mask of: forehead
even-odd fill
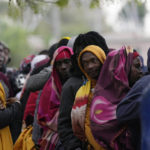
[[[98,59],[97,56],[90,52],[86,52],[82,54],[81,59],[83,61],[87,61],[94,58],[94,59]]]
[[[61,63],[67,60],[71,60],[68,58],[64,58],[60,59],[54,62],[59,63],[57,62]]]

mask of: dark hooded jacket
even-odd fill
[[[133,135],[133,139],[132,137],[133,142],[137,148],[137,150],[140,149],[141,141],[141,134],[140,117],[140,109],[142,98],[143,92],[146,88],[147,86],[150,82],[150,75],[146,75],[140,79],[136,82],[128,93],[125,97],[119,104],[117,107],[117,111],[116,112],[117,118],[120,122],[124,123],[128,123],[128,124],[130,127],[131,131]]]

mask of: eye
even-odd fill
[[[60,66],[61,64],[62,63],[58,61],[54,64],[57,66]]]
[[[91,60],[92,63],[97,63],[97,59],[94,58],[92,59]]]
[[[83,61],[82,63],[83,67],[85,67],[89,64],[88,63],[87,61]]]
[[[68,64],[69,63],[72,61],[70,59],[66,59],[65,61],[64,59],[64,63]]]

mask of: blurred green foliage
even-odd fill
[[[0,21],[0,41],[2,41],[7,44],[11,51],[11,63],[9,65],[11,66],[18,67],[20,63],[23,58],[31,53],[31,52],[28,45],[26,40],[28,35],[28,32],[20,27],[15,25],[10,24]]]
[[[5,41],[3,42],[7,44],[11,51],[11,62],[8,66],[18,67],[22,59],[28,55],[35,53],[34,45],[29,45],[29,41],[28,40],[30,36],[37,36],[41,38],[44,43],[45,47],[45,48],[49,48],[51,39],[53,40],[54,33],[53,32],[53,27],[52,27],[54,24],[52,18],[53,18],[51,14],[52,10],[51,9],[43,10],[39,13],[43,14],[39,22],[38,20],[33,30],[28,27],[33,23],[32,21],[34,12],[30,9],[31,10],[29,14],[25,16],[22,16],[22,12],[20,10],[21,8],[15,5],[14,4],[9,6],[8,3],[4,2],[0,2],[0,41]],[[74,36],[82,32],[82,33],[87,31],[91,29],[88,27],[87,23],[86,18],[82,18],[82,16],[78,14],[83,13],[81,9],[79,9],[77,15],[75,15],[73,20],[70,16],[74,15],[77,10],[68,10],[67,12],[63,9],[61,9],[60,18],[60,22],[64,23],[60,25],[60,29],[61,33],[60,38],[64,36]],[[25,20],[28,20],[26,24],[26,25],[23,23],[25,18]],[[52,8],[54,6],[52,6],[48,8]],[[29,21],[27,18],[25,17],[29,17]],[[55,39],[58,40],[60,39]]]
[[[81,33],[88,32],[91,28],[92,21],[90,23],[86,16],[89,9],[85,8],[86,7],[80,9],[80,5],[84,5],[83,1],[79,0],[75,0],[74,4],[75,4],[73,8],[69,9],[69,2],[74,0],[17,0],[17,6],[14,0],[10,0],[10,3],[2,1],[0,1],[0,40],[4,41],[8,46],[11,50],[11,54],[12,60],[9,66],[14,66],[18,67],[22,59],[28,55],[35,53],[34,48],[33,50],[34,45],[29,45],[28,40],[30,36],[37,36],[41,38],[44,44],[45,48],[50,48],[51,39],[53,43],[53,38],[55,35],[54,28],[56,20],[52,17],[53,11],[53,7],[58,6],[59,15],[58,19],[60,24],[60,37],[67,36],[75,36]],[[99,7],[101,0],[89,0],[89,8]],[[108,26],[105,22],[104,18],[102,18],[102,26],[105,26],[105,30],[110,31],[113,29]],[[40,15],[41,18],[37,21],[38,20],[34,21],[34,15]],[[30,29],[29,25],[36,22],[35,28]],[[145,9],[145,5],[144,8],[140,7],[141,17],[143,19],[143,13],[141,12]],[[139,7],[141,4],[140,0],[134,0]],[[24,20],[28,20],[24,28]],[[114,0],[105,0],[108,1],[116,1]],[[30,12],[26,14],[26,11]],[[18,25],[18,21],[19,23],[21,25]],[[59,38],[58,36],[54,38]],[[129,2],[132,0],[128,0]],[[55,39],[58,40],[60,39]]]
[[[58,6],[63,7],[68,5],[69,0],[57,0],[56,3]]]
[[[90,8],[94,8],[98,6],[99,6],[100,2],[99,0],[92,0],[90,4]]]
[[[22,5],[26,6],[23,4],[26,4],[30,7],[37,13],[39,8],[38,8],[41,4],[42,3],[47,3],[45,4],[49,3],[53,3],[60,7],[65,7],[70,3],[68,2],[72,0],[16,0],[17,3],[19,7],[24,6]],[[99,7],[101,0],[90,0],[89,7],[92,8]],[[143,0],[133,0],[137,3],[140,4],[142,1]],[[106,2],[110,1],[113,2],[118,0],[105,0]],[[9,0],[9,4],[10,3],[14,0]],[[129,2],[132,0],[126,0]]]
[[[134,12],[133,12],[136,8],[137,10],[137,14],[136,18],[137,17],[139,21],[138,23],[142,26],[144,23],[144,18],[147,12],[146,5],[145,3],[138,0],[135,0],[135,2],[131,1],[127,1],[121,10],[119,14],[122,19],[131,20],[135,20],[135,15],[132,15],[136,13]]]

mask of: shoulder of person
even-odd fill
[[[150,84],[150,74],[146,75],[145,75],[136,82],[137,83],[146,83],[145,87],[149,82]]]
[[[65,82],[66,83],[62,86],[66,88],[72,86],[72,87],[78,85],[78,84],[82,85],[83,81],[82,78],[76,77],[71,77]]]

